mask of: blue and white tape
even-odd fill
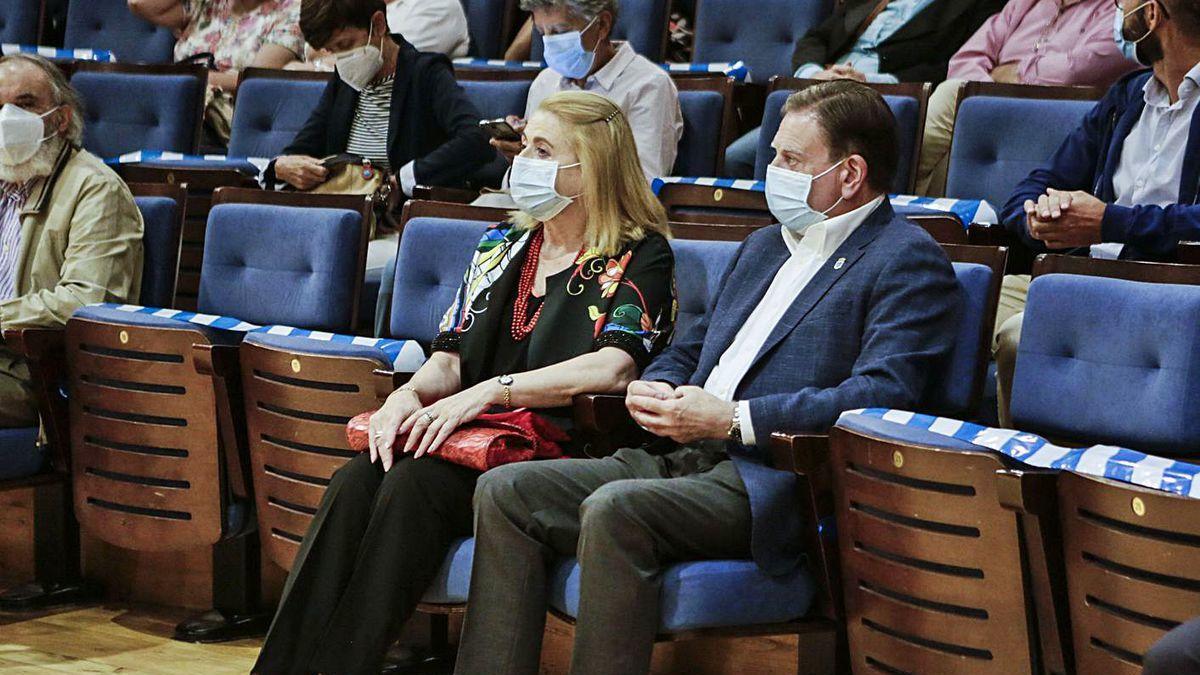
[[[953,419],[885,408],[869,408],[844,412],[839,420],[852,416],[872,417],[903,426],[922,429],[935,434],[963,441],[995,451],[1028,465],[1045,469],[1064,470],[1113,480],[1193,498],[1200,498],[1200,465],[1155,456],[1117,446],[1099,445],[1083,448],[1068,448],[1055,445],[1034,434],[1008,429],[993,428]]]
[[[52,60],[64,60],[87,61],[111,63],[117,61],[112,52],[106,50],[92,49],[63,49],[47,46],[27,45],[8,43],[0,44],[0,54],[6,55],[22,53],[29,54],[36,54]]]
[[[201,162],[212,165],[213,168],[220,168],[224,164],[246,162],[254,166],[260,176],[272,160],[268,158],[246,157],[232,157],[225,155],[194,155],[174,152],[141,150],[123,154],[119,157],[106,159],[105,163],[110,165],[161,162],[191,162],[196,163]]]
[[[379,349],[391,362],[397,372],[415,372],[427,359],[420,345],[412,340],[399,340],[346,335],[277,325],[261,326],[232,317],[198,313],[172,309],[165,309],[125,304],[101,303],[91,306],[137,314],[144,314],[216,329],[246,333],[259,333],[308,339],[320,342],[348,344]]]
[[[659,63],[660,67],[672,73],[718,74],[733,78],[739,81],[745,81],[749,71],[743,61],[736,62],[704,63]],[[512,61],[500,59],[490,59],[463,57],[452,60],[454,67],[472,69],[527,70],[544,70],[548,65],[541,61]]]
[[[964,224],[976,223],[993,224],[999,222],[994,208],[985,200],[975,200],[919,197],[908,195],[889,195],[893,208],[914,207],[955,214]],[[695,185],[708,187],[750,191],[764,193],[766,182],[746,179],[671,176],[655,178],[652,183],[652,191],[657,195],[666,184]]]

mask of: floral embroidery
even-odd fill
[[[571,296],[582,296],[594,280],[601,303],[587,305],[588,318],[593,325],[594,338],[598,338],[605,333],[617,332],[637,338],[648,354],[652,354],[674,321],[676,309],[674,298],[669,308],[663,308],[657,316],[652,316],[643,293],[626,275],[634,254],[633,250],[627,250],[618,257],[607,258],[594,249],[587,249],[575,259],[575,267],[566,283],[566,293]],[[491,287],[517,257],[528,241],[530,232],[518,230],[506,222],[488,228],[481,239],[454,303],[443,318],[440,330],[461,333],[470,329],[475,317],[488,310]],[[632,291],[632,298],[604,312],[605,301],[613,300],[622,287]]]

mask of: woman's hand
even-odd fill
[[[275,173],[277,178],[300,190],[308,190],[313,188],[327,180],[329,172],[319,159],[312,157],[300,155],[285,155],[279,157],[275,163]]]
[[[370,417],[368,428],[369,451],[372,464],[379,459],[385,472],[393,465],[395,440],[402,423],[422,407],[416,392],[409,388],[394,390],[382,407]]]
[[[432,405],[416,411],[399,427],[399,434],[409,434],[404,448],[405,453],[414,452],[415,459],[434,451],[460,426],[475,419],[498,400],[499,386],[494,380],[488,380],[456,394],[442,399]]]

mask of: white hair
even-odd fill
[[[520,7],[523,11],[530,11],[541,8],[552,8],[561,7],[566,9],[569,13],[586,21],[591,21],[602,12],[606,11],[610,12],[615,20],[619,10],[619,0],[521,0]]]

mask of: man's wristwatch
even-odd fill
[[[739,444],[742,444],[742,434],[740,422],[740,412],[741,406],[735,402],[734,409],[730,425],[727,434],[729,439]]]
[[[514,382],[514,378],[510,375],[506,374],[498,377],[497,381],[503,388],[503,399],[502,404],[506,407],[511,407],[511,387]]]

